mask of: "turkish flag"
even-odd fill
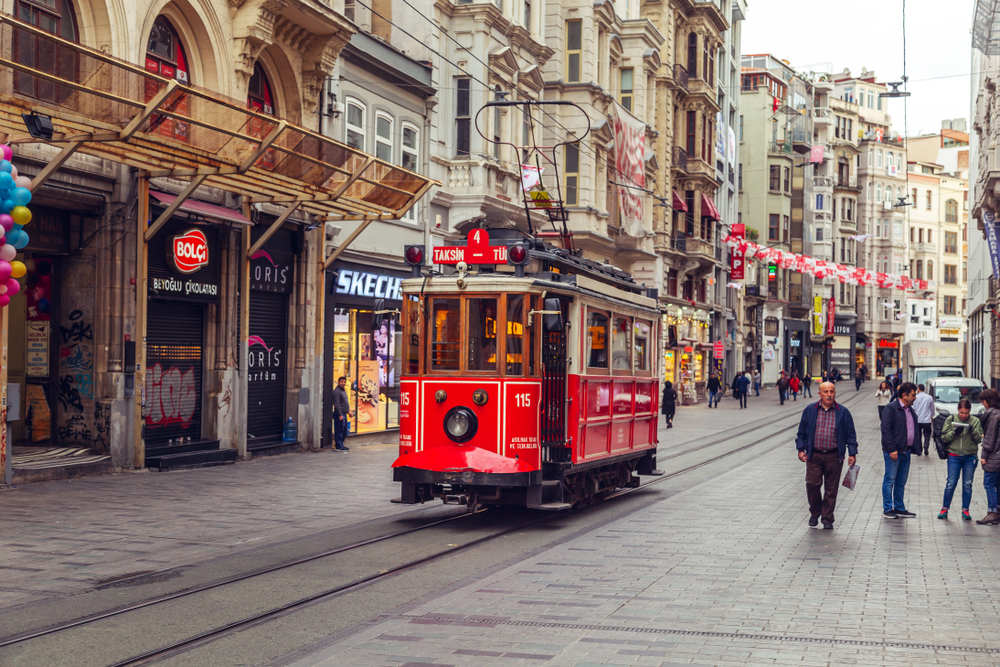
[[[773,100],[773,112],[777,112],[779,108],[780,104],[780,100],[778,97],[774,97]]]

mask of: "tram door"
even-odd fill
[[[548,314],[541,316],[542,334],[542,394],[541,435],[544,461],[559,462],[567,462],[571,460],[571,449],[566,446],[565,427],[566,416],[567,366],[567,343],[565,325],[568,304],[561,299],[553,298],[545,298],[543,306],[544,311],[559,311],[560,315]]]

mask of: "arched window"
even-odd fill
[[[254,70],[248,85],[248,92],[247,107],[253,111],[267,115],[278,116],[270,82],[262,66],[257,62],[254,66]],[[249,135],[262,140],[274,128],[261,118],[251,118],[249,126]],[[272,169],[275,163],[276,153],[274,149],[268,148],[256,164],[265,169]]]
[[[954,223],[958,223],[958,205],[956,200],[950,199],[946,201],[946,222]]]
[[[145,70],[164,77],[174,79],[184,84],[191,84],[186,54],[175,29],[165,17],[160,16],[155,21],[149,36],[145,61]],[[155,113],[151,118],[148,132],[157,132],[161,135],[185,142],[189,141],[189,124]],[[188,100],[185,96],[171,99],[172,109],[184,115],[188,112]],[[161,88],[156,82],[150,80],[146,82],[145,101],[151,100]]]
[[[353,148],[364,151],[366,144],[366,126],[365,117],[367,112],[365,106],[359,101],[349,97],[346,101],[347,115],[346,124],[346,143]]]
[[[393,147],[393,118],[384,112],[377,112],[375,120],[375,156],[379,159],[392,163]],[[499,110],[499,106],[494,108]]]
[[[70,0],[16,0],[16,17],[25,23],[73,42],[78,42],[78,34],[74,13]],[[13,48],[18,63],[64,78],[73,79],[77,68],[77,58],[69,52],[61,51],[58,58],[53,54],[49,42],[40,43],[38,38],[18,32],[15,36]],[[60,103],[65,101],[74,91],[49,81],[42,80],[22,72],[15,72],[16,92],[47,101]]]
[[[882,169],[883,165],[883,153],[880,149],[877,152],[877,167]]]
[[[697,33],[691,32],[688,37],[688,64],[689,76],[693,78],[697,77],[697,63],[698,59],[697,44]]]
[[[876,194],[875,201],[881,204],[882,200],[883,189],[881,184],[876,185]]]
[[[919,280],[923,279],[923,260],[916,260],[915,278]]]
[[[927,280],[934,280],[934,273],[933,268],[934,270],[933,261],[928,259],[927,264]]]
[[[894,167],[895,163],[894,162],[894,153],[890,151],[890,152],[887,153],[887,166],[890,168]]]

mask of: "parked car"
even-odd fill
[[[986,388],[979,379],[962,377],[937,377],[929,380],[926,385],[928,394],[934,399],[937,413],[945,418],[951,415],[956,415],[958,410],[958,402],[962,399],[968,399],[972,404],[972,412],[977,415],[983,412],[979,397],[980,393]]]

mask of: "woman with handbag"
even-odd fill
[[[878,412],[880,423],[884,407],[888,405],[892,400],[893,392],[891,386],[887,381],[882,381],[876,393]]]
[[[970,401],[963,399],[958,403],[958,414],[948,416],[941,431],[941,441],[947,445],[947,478],[942,508],[937,518],[946,520],[960,474],[961,473],[963,485],[962,496],[962,520],[971,521],[969,509],[972,493],[974,475],[977,464],[978,445],[983,439],[982,425],[977,417],[971,415],[972,406]]]
[[[677,395],[676,389],[674,390],[670,381],[666,381],[664,385],[661,404],[661,411],[665,418],[667,428],[673,428],[672,421],[675,415]]]

